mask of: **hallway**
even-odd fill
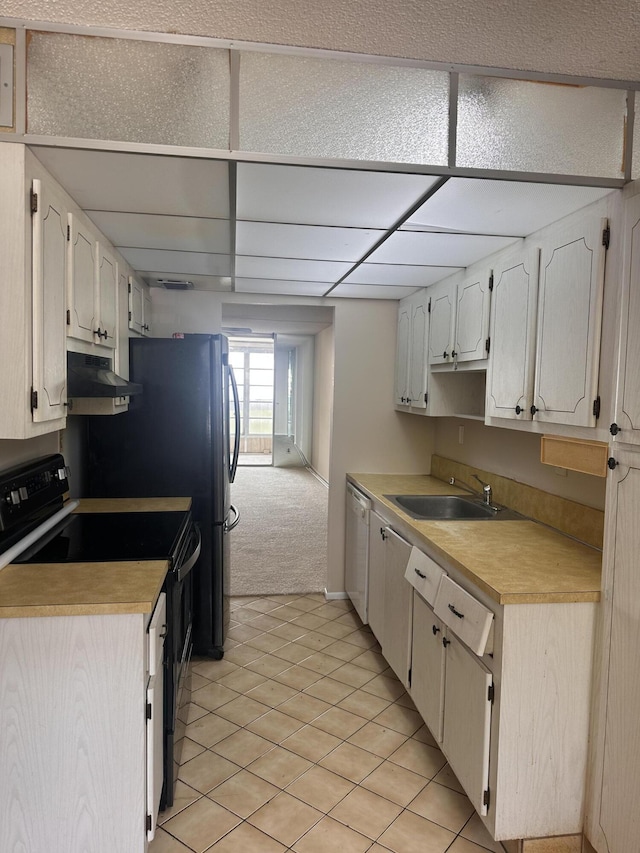
[[[405,692],[386,663],[370,630],[362,626],[347,600],[326,602],[321,594],[237,598],[232,601],[232,624],[223,661],[196,660],[193,664],[193,695],[174,808],[160,815],[160,826],[149,853],[344,853],[502,853],[502,847],[491,840]]]

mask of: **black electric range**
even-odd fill
[[[192,570],[199,558],[201,549],[200,531],[193,522],[189,511],[131,512],[72,512],[78,503],[63,500],[69,489],[68,470],[61,454],[53,454],[0,473],[0,568],[10,562],[14,564],[119,562],[157,560],[166,560],[168,568],[163,588],[167,599],[167,620],[164,657],[164,780],[160,808],[172,806],[190,697],[189,668],[192,646],[193,598]]]

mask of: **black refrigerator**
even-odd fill
[[[228,341],[224,335],[186,335],[174,338],[143,338],[130,340],[130,377],[144,387],[141,395],[131,398],[129,412],[109,417],[87,417],[87,489],[91,497],[192,497],[192,517],[199,526],[202,537],[201,555],[194,569],[194,595],[193,652],[217,659],[221,658],[229,620],[230,532],[239,521],[239,513],[230,501],[230,484],[234,479],[238,456],[240,423],[237,388],[228,357]],[[234,435],[230,436],[232,406],[235,424]]]

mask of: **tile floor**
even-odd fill
[[[148,853],[280,853],[287,850],[297,853],[471,853],[502,852],[502,847],[490,838],[404,690],[387,665],[369,628],[363,627],[348,601],[325,601],[322,594],[233,598],[228,648],[222,661],[194,660],[192,704],[174,806],[159,816],[160,825]]]

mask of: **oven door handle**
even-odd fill
[[[189,557],[182,565],[178,567],[177,574],[177,578],[178,582],[182,581],[192,569],[200,556],[202,543],[202,536],[198,525],[194,523],[193,531],[197,539],[197,544]]]

